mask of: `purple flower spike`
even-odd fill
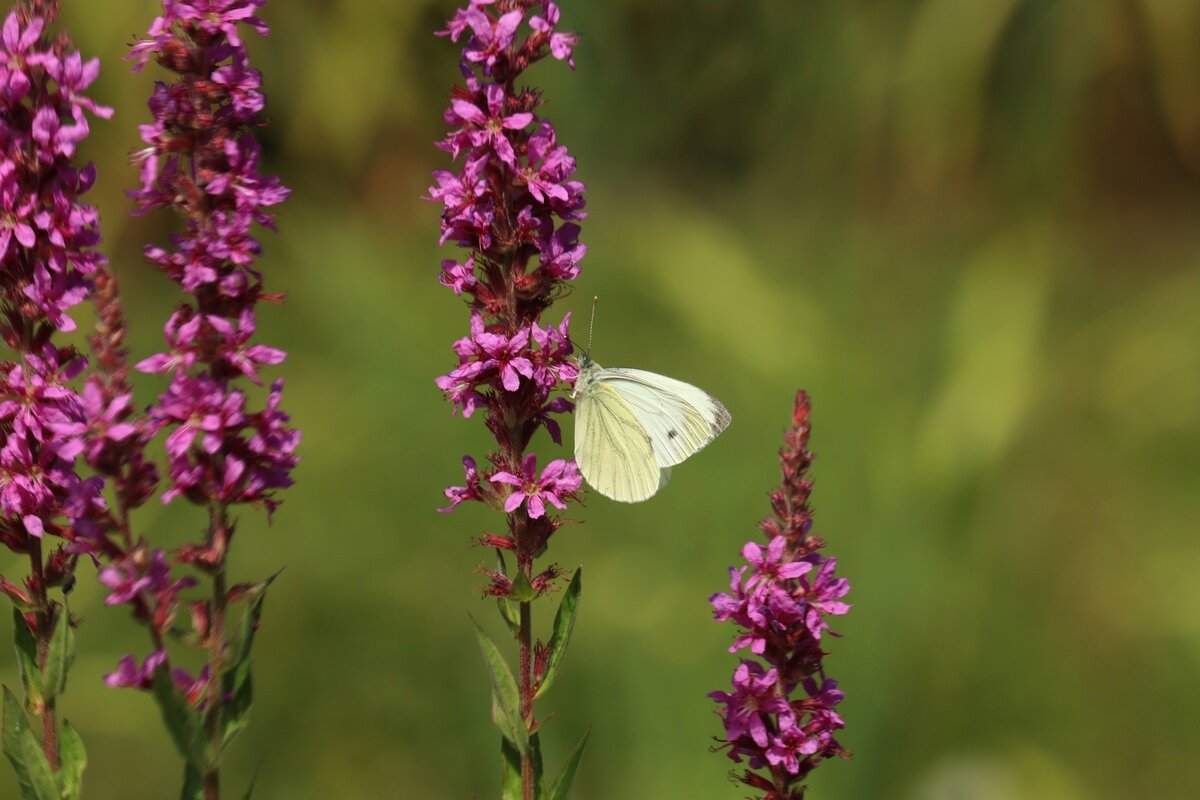
[[[169,385],[143,415],[133,401],[125,328],[115,280],[106,271],[96,274],[98,325],[92,343],[99,369],[88,379],[77,417],[53,420],[53,428],[68,437],[67,454],[83,454],[96,471],[110,479],[115,501],[111,509],[91,505],[82,544],[101,565],[98,576],[109,605],[125,605],[150,636],[154,652],[141,664],[130,654],[106,680],[107,685],[151,689],[164,703],[162,682],[154,685],[155,672],[170,676],[179,695],[202,716],[208,752],[221,752],[232,716],[230,709],[248,676],[233,679],[233,666],[242,663],[238,617],[253,614],[270,580],[228,587],[225,574],[239,506],[257,506],[270,518],[280,501],[277,492],[291,485],[300,435],[282,408],[282,382],[266,375],[286,359],[284,351],[257,340],[259,302],[284,299],[267,292],[260,265],[259,228],[274,229],[274,207],[290,195],[278,178],[261,174],[261,147],[254,135],[264,126],[263,76],[250,65],[243,25],[263,36],[269,31],[257,14],[267,0],[163,0],[162,13],[130,51],[135,71],[152,60],[173,75],[156,83],[148,105],[152,119],[138,128],[144,147],[133,154],[141,184],[130,193],[137,214],[168,208],[182,223],[166,244],[145,246],[146,260],[179,285],[184,295],[164,326],[165,348],[135,364],[137,370],[162,374]],[[133,531],[129,512],[155,495],[160,475],[144,453],[153,438],[161,435],[165,451],[162,502],[184,499],[200,507],[207,526],[203,538],[167,551],[155,549]],[[34,136],[41,152],[64,152],[73,147],[77,123],[63,117],[58,127],[48,120]],[[202,651],[207,662],[195,677],[172,662],[166,646]],[[218,796],[218,766],[209,763],[195,779],[207,797]],[[200,580],[212,581],[198,600],[187,597]],[[69,65],[82,82],[92,70],[86,65]],[[16,217],[8,239],[25,235]],[[247,388],[267,382],[267,392]]]
[[[142,188],[132,194],[141,213],[157,207],[175,207],[186,219],[185,231],[172,237],[170,248],[147,247],[146,257],[194,297],[172,315],[164,331],[169,350],[139,362],[141,371],[172,373],[171,384],[150,412],[156,432],[165,432],[172,484],[163,500],[186,496],[194,502],[255,503],[273,510],[272,490],[289,485],[298,433],[286,427],[287,417],[278,411],[281,383],[274,384],[266,411],[248,409],[245,394],[231,383],[240,376],[260,384],[260,369],[281,364],[287,356],[282,350],[252,341],[256,330],[255,304],[264,296],[261,276],[252,266],[261,249],[251,230],[256,223],[271,228],[275,220],[267,209],[286,199],[288,192],[277,179],[258,173],[260,146],[252,135],[263,107],[262,75],[251,67],[238,27],[245,23],[261,35],[269,31],[256,14],[266,0],[172,0],[131,54],[139,69],[151,55],[179,75],[176,83],[159,83],[150,104],[155,119],[140,130],[147,148],[135,156],[142,166]]]
[[[29,570],[16,583],[0,576],[0,590],[15,604],[14,624],[22,626],[44,661],[59,623],[73,624],[55,590],[70,591],[80,555],[93,555],[90,538],[92,516],[105,512],[101,478],[79,476],[90,399],[80,395],[79,377],[87,361],[59,335],[75,329],[74,308],[90,297],[105,259],[96,249],[101,240],[97,210],[83,200],[97,179],[94,166],[75,162],[80,145],[88,135],[92,118],[107,118],[113,113],[84,94],[99,75],[99,61],[82,59],[65,31],[54,30],[57,0],[20,0],[4,15],[0,33],[0,339],[10,348],[0,360],[0,543],[18,557],[7,560],[12,568]],[[55,716],[64,699],[47,691],[43,697],[25,680],[25,703],[38,749],[54,754],[58,724]],[[105,424],[106,434],[117,438],[129,434],[111,414]]]
[[[734,693],[714,692],[708,696],[724,706],[719,712],[726,728],[722,746],[734,762],[747,761],[750,769],[738,777],[744,784],[765,792],[762,800],[803,800],[803,780],[823,759],[848,756],[833,735],[846,724],[833,708],[844,699],[836,681],[824,677],[821,634],[829,628],[827,617],[848,613],[850,606],[840,600],[850,589],[847,579],[833,577],[837,559],[820,556],[821,540],[809,534],[812,518],[808,500],[812,485],[806,474],[813,457],[807,448],[810,411],[809,397],[800,391],[794,407],[792,429],[787,432],[780,456],[783,479],[781,487],[770,495],[775,514],[759,525],[768,538],[767,547],[749,541],[742,550],[746,565],[730,569],[730,591],[709,597],[716,621],[731,621],[740,628],[730,652],[747,648],[767,664],[743,659],[734,673]],[[767,776],[752,770],[767,770]]]
[[[458,362],[434,382],[464,419],[481,412],[496,444],[486,461],[464,456],[465,484],[445,488],[446,513],[469,501],[505,512],[506,535],[483,533],[476,541],[514,555],[516,572],[480,568],[487,578],[484,595],[512,599],[522,606],[520,628],[522,713],[530,724],[539,681],[545,679],[549,649],[531,636],[529,598],[549,591],[558,568],[533,569],[553,534],[568,521],[557,515],[575,500],[583,481],[573,460],[554,459],[539,472],[537,456],[528,449],[533,438],[543,427],[556,446],[563,442],[557,416],[574,408],[565,396],[579,376],[569,335],[569,315],[558,322],[542,322],[545,312],[579,274],[587,248],[579,241],[585,186],[574,178],[576,163],[541,114],[542,92],[526,87],[523,73],[534,62],[551,57],[569,60],[578,36],[556,30],[561,13],[552,0],[469,0],[467,7],[458,9],[439,34],[462,46],[460,68],[464,83],[454,88],[443,116],[449,131],[437,145],[455,160],[455,169],[436,170],[426,198],[441,205],[441,241],[466,249],[464,256],[443,260],[437,280],[470,306],[469,333],[452,345]],[[525,755],[521,769],[524,797],[533,797],[536,769]]]

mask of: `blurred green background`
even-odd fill
[[[856,759],[823,765],[810,782],[813,799],[1031,800],[1200,797],[1200,539],[1200,423],[1200,4],[1178,0],[851,0],[838,1],[562,0],[564,25],[582,32],[575,73],[555,61],[530,70],[590,192],[583,238],[591,248],[575,292],[554,308],[586,317],[592,295],[601,296],[594,353],[601,363],[662,371],[708,388],[732,410],[733,426],[650,503],[623,507],[596,495],[552,544],[552,560],[587,570],[579,626],[560,681],[540,706],[551,770],[588,726],[592,731],[575,798],[743,798],[724,756],[707,752],[720,727],[705,693],[729,683],[731,626],[711,623],[707,602],[763,514],[795,388],[814,396],[818,530],[854,587],[826,668],[846,689],[844,742]],[[498,623],[471,570],[487,556],[468,541],[499,518],[474,508],[439,516],[442,487],[460,481],[460,456],[488,449],[482,421],[454,419],[432,382],[455,363],[449,346],[468,326],[465,307],[438,283],[437,206],[419,200],[446,155],[435,149],[457,50],[431,34],[455,7],[449,0],[276,0],[264,11],[274,35],[252,45],[269,93],[268,167],[294,189],[261,261],[269,289],[288,291],[288,303],[261,311],[261,339],[287,349],[285,402],[304,431],[303,462],[274,524],[244,516],[233,558],[235,580],[286,570],[270,595],[256,655],[258,691],[253,723],[225,769],[230,791],[258,776],[257,798],[490,798],[498,793],[498,738],[489,724],[486,678],[466,614]],[[171,219],[131,219],[123,192],[137,181],[128,162],[156,68],[134,76],[120,59],[132,34],[149,27],[157,2],[65,3],[64,25],[105,67],[93,94],[118,110],[112,123],[97,122],[84,154],[97,161],[106,250],[123,284],[137,357],[156,352],[177,288],[140,260],[143,242],[164,241]],[[125,651],[145,652],[144,632],[110,609],[84,567],[74,608],[86,618],[64,710],[89,745],[88,798],[157,800],[177,796],[181,767],[148,695],[104,689],[100,678]],[[140,511],[136,527],[165,544],[200,531],[203,513],[180,503]],[[150,403],[162,384],[145,380],[139,402]],[[0,797],[16,797],[5,766]],[[539,440],[543,460],[563,452]]]

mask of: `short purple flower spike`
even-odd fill
[[[732,693],[717,691],[708,695],[722,706],[725,735],[720,746],[736,762],[748,762],[749,769],[736,778],[747,785],[764,792],[762,800],[801,800],[804,796],[803,780],[824,758],[849,756],[833,736],[845,723],[834,709],[844,698],[835,681],[824,677],[821,634],[829,628],[828,617],[846,614],[851,607],[840,599],[850,590],[847,579],[833,577],[837,560],[820,555],[821,540],[809,534],[812,518],[808,501],[811,485],[806,473],[813,457],[808,450],[810,403],[805,392],[797,395],[785,448],[780,453],[783,482],[770,496],[774,514],[759,525],[768,538],[767,547],[751,541],[742,548],[746,565],[730,569],[730,592],[714,594],[710,599],[716,621],[731,621],[741,629],[729,651],[747,650],[767,664],[744,658],[734,672]]]

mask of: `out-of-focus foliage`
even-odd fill
[[[592,740],[576,781],[576,798],[742,798],[723,757],[706,752],[720,726],[704,693],[724,685],[734,660],[705,603],[763,512],[794,389],[813,394],[817,524],[854,588],[827,666],[847,692],[845,742],[856,761],[824,765],[811,782],[813,798],[1057,800],[1199,796],[1200,498],[1200,224],[1200,5],[1176,0],[762,0],[562,0],[564,20],[583,34],[575,73],[549,62],[530,72],[592,191],[581,290],[560,305],[585,319],[593,293],[601,296],[593,353],[601,363],[664,371],[712,390],[733,411],[733,426],[650,503],[623,507],[592,496],[584,525],[559,532],[551,553],[564,567],[587,564],[589,589],[560,679],[538,708],[558,713],[542,732],[548,760],[558,764],[589,724]],[[259,315],[265,340],[288,349],[286,401],[305,432],[298,482],[274,520],[244,519],[234,545],[234,579],[262,577],[285,565],[263,612],[254,719],[225,779],[232,789],[259,773],[256,799],[494,797],[500,753],[488,716],[488,686],[467,612],[501,630],[470,569],[489,554],[467,547],[486,514],[437,515],[441,488],[460,479],[459,456],[486,448],[482,425],[451,418],[431,380],[454,363],[449,344],[466,330],[467,311],[438,283],[437,208],[418,199],[445,155],[435,150],[456,49],[430,34],[454,5],[417,0],[277,0],[265,9],[274,35],[252,44],[269,92],[268,164],[294,189],[262,263],[270,288],[289,291],[287,303]],[[85,152],[97,161],[107,251],[124,284],[136,355],[155,353],[175,287],[141,262],[140,244],[167,235],[163,219],[131,220],[122,194],[137,178],[127,162],[155,70],[132,76],[119,59],[132,32],[146,29],[157,3],[64,1],[66,23],[84,51],[105,61],[95,95],[118,110],[113,123],[96,123]],[[126,649],[145,649],[120,611],[107,610],[84,568],[72,608],[84,617],[67,714],[88,744],[90,800],[156,800],[176,794],[181,767],[149,697],[104,689],[100,677]],[[136,526],[166,541],[205,524],[183,506],[140,511]],[[143,381],[143,403],[161,386]]]

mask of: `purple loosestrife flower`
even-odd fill
[[[502,471],[493,474],[490,479],[494,483],[504,483],[516,487],[505,501],[503,508],[506,513],[512,513],[524,503],[528,514],[532,520],[544,517],[546,502],[561,510],[568,508],[561,498],[570,496],[581,488],[582,477],[573,461],[557,460],[551,462],[538,478],[536,463],[536,455],[531,453],[523,459],[520,476]]]
[[[95,182],[95,168],[73,163],[78,144],[89,134],[89,114],[107,119],[112,113],[83,94],[100,72],[97,60],[84,61],[64,33],[53,37],[48,30],[59,12],[55,0],[24,0],[5,16],[0,34],[0,336],[14,356],[0,360],[0,541],[15,553],[28,556],[30,571],[19,586],[0,576],[0,586],[19,612],[15,634],[26,708],[34,715],[42,752],[25,755],[24,767],[10,751],[16,769],[58,772],[61,757],[56,709],[58,687],[46,686],[49,651],[71,653],[70,617],[65,604],[51,598],[47,590],[58,586],[69,592],[78,555],[87,551],[87,520],[102,504],[99,478],[82,479],[76,469],[87,403],[73,384],[87,362],[73,348],[55,343],[56,334],[76,328],[70,310],[87,298],[105,259],[94,249],[100,240],[97,211],[81,199]],[[41,767],[28,760],[45,759]]]
[[[583,484],[575,462],[556,458],[538,473],[536,455],[527,450],[535,433],[544,427],[557,445],[562,436],[554,416],[574,408],[564,397],[551,395],[571,389],[578,373],[568,332],[569,316],[545,325],[541,317],[578,274],[587,247],[579,242],[580,226],[570,221],[584,218],[584,185],[573,179],[575,162],[539,110],[543,100],[538,90],[517,86],[526,68],[547,56],[569,61],[577,35],[556,31],[560,13],[550,0],[472,0],[456,12],[440,34],[463,46],[460,65],[465,83],[454,88],[444,118],[451,130],[438,145],[459,164],[456,170],[436,170],[427,198],[441,204],[441,243],[451,242],[468,251],[464,258],[443,260],[438,281],[470,304],[469,334],[453,344],[458,364],[435,382],[465,419],[481,410],[496,444],[485,465],[465,456],[466,485],[447,488],[448,512],[465,502],[480,502],[506,514],[507,535],[483,534],[481,542],[501,552],[500,570],[479,569],[490,577],[484,593],[498,598],[519,643],[520,666],[514,691],[521,705],[504,725],[509,745],[520,754],[505,767],[519,773],[524,798],[530,800],[540,766],[515,730],[536,731],[533,698],[548,685],[567,641],[556,642],[557,654],[530,635],[530,603],[550,589],[558,568],[534,571],[534,564],[564,520],[551,512],[565,510]],[[578,573],[563,601],[573,610],[579,586]],[[506,574],[502,551],[514,553],[517,571]]]
[[[115,671],[105,676],[105,683],[112,688],[123,687],[148,689],[152,687],[154,673],[166,661],[166,653],[162,651],[156,651],[146,657],[143,663],[139,665],[138,661],[134,655],[127,655],[121,658]]]
[[[742,630],[730,648],[731,653],[746,648],[766,664],[744,657],[734,672],[732,693],[717,691],[708,695],[723,706],[719,713],[726,727],[722,747],[735,762],[747,761],[750,768],[737,778],[745,784],[763,791],[762,800],[799,800],[804,797],[803,779],[823,760],[834,756],[849,757],[833,736],[845,723],[834,709],[844,698],[835,681],[824,677],[821,635],[829,628],[828,617],[848,613],[850,606],[840,600],[849,590],[848,580],[834,577],[837,560],[818,553],[824,542],[809,533],[813,517],[808,501],[812,486],[806,475],[813,457],[808,450],[810,407],[808,396],[802,391],[796,397],[792,420],[780,457],[783,484],[769,496],[774,514],[759,525],[768,540],[767,547],[749,541],[741,551],[747,565],[730,569],[730,592],[714,594],[710,599],[716,621],[731,621]]]
[[[268,26],[254,14],[267,0],[163,0],[163,12],[129,54],[138,71],[151,59],[176,76],[174,81],[157,83],[149,103],[153,119],[139,129],[145,147],[133,155],[140,170],[140,187],[130,192],[138,214],[166,207],[178,213],[183,225],[166,246],[147,245],[145,258],[178,284],[186,295],[168,319],[164,331],[168,350],[137,362],[140,372],[167,374],[170,385],[144,415],[134,412],[123,321],[115,280],[105,272],[99,280],[97,334],[91,339],[99,367],[84,392],[85,422],[72,429],[77,449],[115,487],[113,508],[93,514],[89,545],[104,563],[99,575],[109,605],[128,605],[150,635],[154,653],[139,666],[135,656],[125,656],[108,685],[153,689],[164,703],[160,676],[169,676],[184,702],[203,717],[210,753],[220,752],[222,731],[241,724],[249,700],[228,676],[236,658],[248,663],[249,641],[239,641],[226,617],[233,602],[252,601],[247,613],[256,622],[267,581],[226,588],[226,564],[235,527],[234,505],[258,506],[272,514],[278,505],[277,491],[291,485],[300,435],[281,408],[282,381],[275,379],[261,402],[238,383],[262,384],[261,370],[283,363],[284,351],[255,341],[257,303],[283,299],[267,293],[255,263],[261,251],[254,226],[274,227],[273,208],[290,194],[277,178],[260,174],[260,147],[254,137],[265,103],[260,72],[251,68],[240,25],[265,35]],[[163,503],[183,498],[207,510],[206,538],[166,553],[133,534],[129,513],[153,495],[160,475],[144,454],[148,442],[162,435],[166,452]],[[206,653],[208,662],[197,678],[172,665],[166,644],[181,606],[190,609],[191,630],[172,638]],[[215,759],[204,763],[188,760],[189,781],[203,786],[206,798],[217,798],[219,767]],[[199,585],[197,578],[211,578],[210,598],[185,601],[183,592]]]

